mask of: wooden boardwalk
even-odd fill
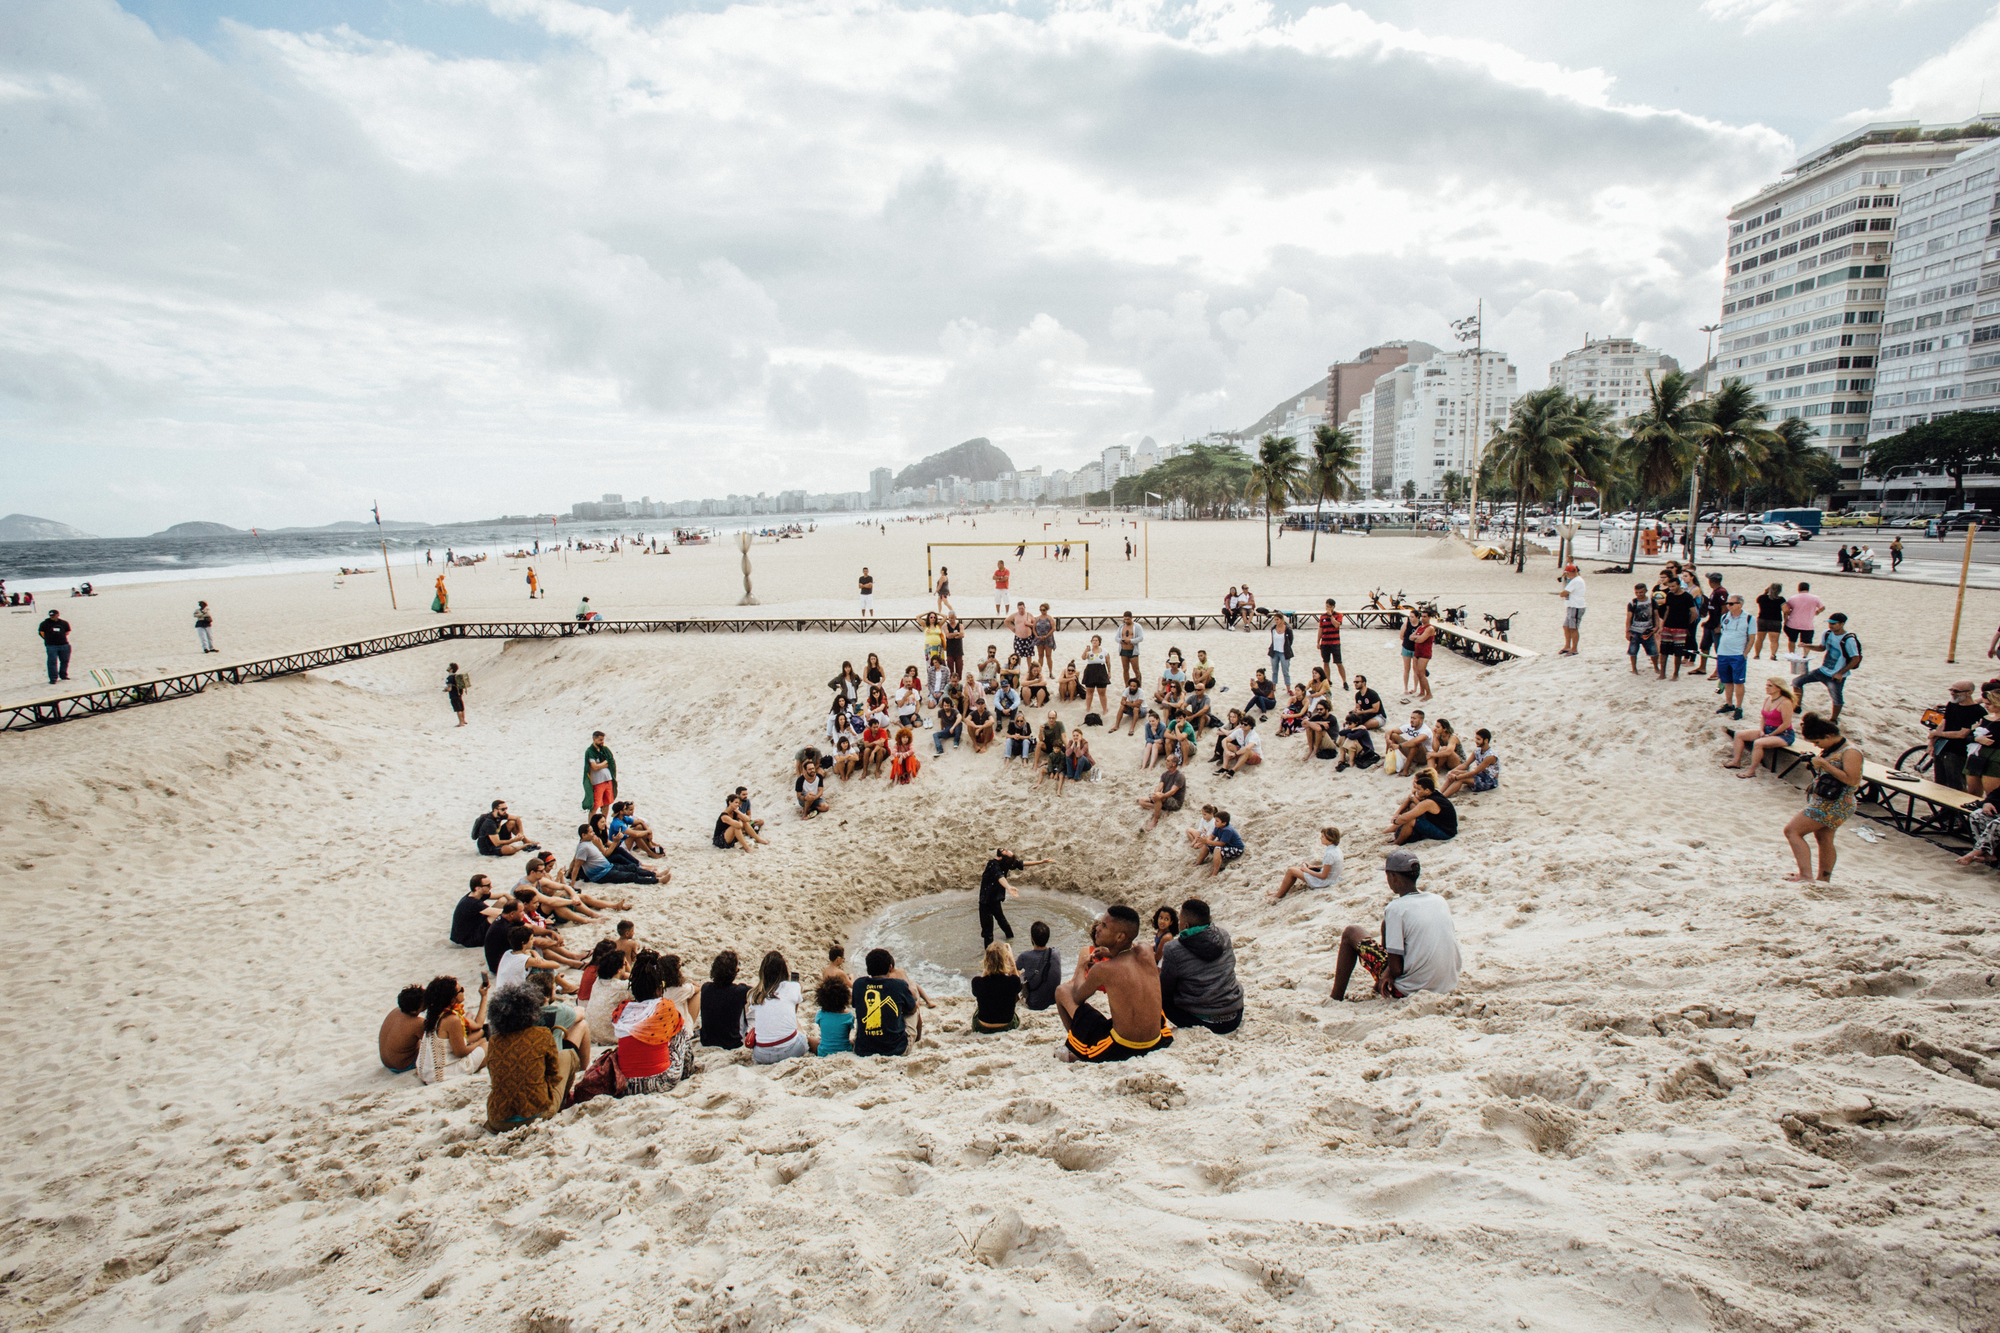
[[[742,616],[738,617],[600,621],[544,620],[442,623],[400,633],[178,674],[112,684],[0,706],[0,731],[24,730],[198,694],[214,683],[235,685],[268,680],[431,645],[478,639],[530,639],[654,633],[698,634],[811,633],[901,634],[923,632],[923,619],[909,616],[823,618]],[[1440,642],[1480,660],[1494,662],[1535,656],[1533,652],[1452,627],[1438,625]],[[1144,614],[1133,619],[1149,631],[1228,629],[1220,614]],[[1405,611],[1369,609],[1344,613],[1346,625],[1361,629],[1401,629]],[[1058,632],[1115,630],[1123,616],[1103,614],[1057,617]],[[968,630],[1004,630],[1009,623],[1003,616],[959,617]],[[1302,635],[1316,628],[1313,613],[1285,612]],[[1310,642],[1301,646],[1301,657],[1311,657]]]

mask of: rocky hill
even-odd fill
[[[63,523],[38,517],[16,513],[0,518],[0,541],[35,541],[92,539],[94,535]]]
[[[978,437],[961,443],[947,450],[929,456],[903,469],[894,480],[894,487],[921,487],[955,475],[974,481],[995,481],[1002,472],[1015,470],[1015,466],[1009,455],[984,437]]]

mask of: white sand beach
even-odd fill
[[[1139,741],[1093,736],[1103,778],[1054,793],[992,754],[929,756],[912,786],[834,782],[830,815],[804,823],[789,808],[791,753],[821,734],[828,677],[873,649],[893,671],[921,656],[918,637],[790,632],[468,641],[0,737],[0,879],[14,915],[15,1075],[0,1121],[0,1322],[17,1329],[864,1330],[1921,1330],[1993,1328],[1999,1315],[2000,881],[1881,823],[1848,824],[1832,884],[1796,887],[1781,827],[1804,801],[1797,784],[1724,772],[1712,685],[1629,677],[1617,622],[1632,581],[1591,562],[1582,656],[1556,657],[1561,607],[1546,554],[1520,576],[1443,539],[1353,536],[1279,539],[1270,569],[1256,522],[1055,531],[1094,542],[1089,593],[1077,562],[1018,561],[1012,594],[1058,611],[1215,610],[1226,585],[1248,581],[1264,606],[1360,608],[1372,586],[1506,615],[1536,658],[1489,668],[1440,651],[1431,716],[1494,731],[1506,774],[1498,791],[1464,798],[1456,840],[1421,845],[1425,886],[1448,897],[1467,969],[1454,995],[1327,1002],[1339,929],[1381,918],[1383,830],[1406,782],[1299,760],[1301,742],[1267,734],[1264,766],[1227,783],[1194,765],[1189,807],[1219,799],[1250,850],[1221,878],[1194,877],[1177,815],[1141,834]],[[1201,895],[1234,938],[1249,1009],[1237,1034],[1184,1030],[1170,1049],[1110,1069],[1059,1065],[1053,1012],[997,1036],[969,1031],[970,1001],[945,998],[909,1058],[750,1064],[745,1053],[702,1050],[699,1074],[667,1095],[597,1101],[502,1138],[484,1131],[484,1076],[426,1088],[380,1067],[375,1034],[399,987],[451,972],[475,989],[482,958],[447,941],[451,908],[482,862],[466,831],[494,796],[561,853],[578,818],[579,753],[600,727],[619,758],[621,786],[669,847],[670,886],[632,889],[640,939],[704,971],[715,951],[781,949],[802,973],[884,903],[973,885],[993,846],[1056,858],[1033,882],[1140,910]],[[123,680],[432,624],[428,589],[398,571],[396,613],[381,578],[301,575],[123,586],[56,606],[75,627],[74,681],[101,667]],[[1831,576],[1813,586],[1867,643],[1843,721],[1871,759],[1893,761],[1953,678],[1987,679],[2000,593],[1969,593],[1956,667],[1944,662],[1953,589]],[[721,547],[534,561],[549,595],[530,604],[516,561],[451,574],[452,619],[567,618],[581,595],[610,618],[736,615],[739,553]],[[885,615],[925,611],[924,542],[1040,537],[1047,516],[841,527],[752,548],[758,616],[846,616],[864,563]],[[1238,702],[1265,656],[1263,635],[1154,631],[1144,646],[1149,680],[1168,646],[1207,650]],[[1270,905],[1264,896],[1331,822],[1344,830],[1344,881]],[[759,800],[771,845],[748,855],[712,850],[708,834],[725,791],[744,782]],[[12,617],[0,656],[0,695],[46,692],[32,617]],[[1394,635],[1350,629],[1344,653],[1400,714]],[[961,614],[990,614],[992,548],[944,552]],[[456,728],[440,687],[450,659],[472,675],[468,728]],[[190,612],[210,599],[220,658],[198,653]],[[1150,539],[1150,563],[1122,558],[1124,535]],[[1720,565],[1740,593],[1773,577]],[[1318,659],[1301,634],[1297,676]]]

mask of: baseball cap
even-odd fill
[[[1574,573],[1578,572],[1578,567],[1575,563],[1565,564],[1564,570],[1568,573]]]
[[[1389,872],[1408,875],[1414,875],[1420,872],[1421,866],[1419,858],[1413,853],[1404,849],[1398,848],[1390,851],[1385,858],[1384,869]]]

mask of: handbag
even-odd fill
[[[1813,795],[1821,800],[1832,801],[1839,800],[1849,791],[1849,785],[1839,776],[1833,773],[1821,772],[1816,775],[1812,788]],[[1843,753],[1847,746],[1845,742],[1836,750],[1821,757],[1830,760],[1836,755]]]
[[[564,1109],[601,1096],[621,1097],[625,1095],[627,1080],[619,1070],[614,1047],[603,1052],[584,1073],[573,1082],[569,1095],[564,1104]]]

